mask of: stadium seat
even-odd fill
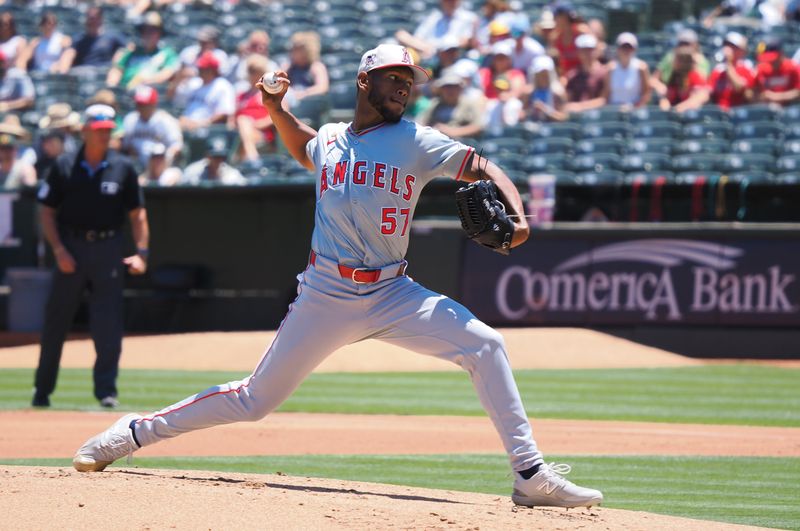
[[[721,171],[723,167],[722,156],[711,154],[685,154],[676,156],[672,160],[673,170],[681,172],[687,172],[691,171],[696,172]]]
[[[583,124],[581,128],[582,138],[610,138],[623,139],[627,138],[629,131],[629,125],[624,122],[601,122],[599,123],[591,123]]]
[[[786,123],[784,130],[784,140],[800,140],[800,123],[796,122],[791,123]]]
[[[659,153],[669,155],[674,151],[675,144],[673,139],[669,137],[653,137],[651,138],[634,138],[626,144],[627,149],[627,153]]]
[[[529,154],[534,154],[568,153],[573,151],[573,140],[566,138],[542,138],[528,142],[527,150]]]
[[[737,125],[734,130],[734,139],[770,139],[775,140],[782,139],[783,135],[783,125],[777,122],[758,121],[760,122],[747,122]]]
[[[684,125],[682,133],[684,138],[689,139],[727,139],[731,137],[732,127],[729,123],[723,122],[715,123],[692,123]]]
[[[587,154],[575,156],[571,161],[571,169],[576,172],[588,172],[601,173],[607,170],[618,170],[621,166],[622,161],[620,156],[612,153],[598,153],[594,154]]]
[[[491,156],[499,154],[517,156],[521,156],[525,154],[527,148],[525,139],[518,137],[492,137],[488,138],[484,137],[480,144],[479,153],[481,149],[487,156]]]
[[[731,144],[731,152],[736,153],[758,153],[772,155],[776,155],[780,150],[782,144],[773,140],[752,138],[750,139],[740,139],[734,140]],[[800,142],[798,145],[798,153],[800,153]]]
[[[526,172],[531,173],[538,173],[566,169],[568,166],[568,156],[564,153],[552,153],[548,154],[544,154],[530,155],[523,158],[515,157],[521,161],[521,169]]]
[[[719,123],[729,121],[729,114],[721,108],[715,105],[707,105],[700,108],[685,111],[681,115],[682,121],[685,123]]]
[[[800,121],[800,104],[796,104],[783,109],[783,113],[780,117],[783,122],[787,124],[796,123]]]
[[[582,154],[607,153],[622,154],[624,149],[624,142],[621,140],[613,138],[593,138],[591,139],[583,139],[575,143],[575,153]]]
[[[579,125],[572,123],[550,123],[526,122],[525,127],[529,138],[533,139],[540,138],[568,138],[573,140],[577,137],[580,128]]]
[[[762,104],[754,104],[752,105],[744,105],[731,108],[730,113],[731,120],[734,124],[738,124],[751,122],[770,121],[774,121],[780,117],[780,111],[776,110],[773,106]]]
[[[715,154],[719,154],[728,152],[730,148],[730,144],[727,140],[717,139],[694,139],[690,140],[685,140],[677,143],[675,152],[677,154],[698,154],[702,153]]]
[[[669,155],[656,153],[639,153],[626,155],[622,160],[621,167],[625,172],[643,172],[666,171],[671,170],[671,158]]]
[[[772,155],[757,153],[744,154],[738,153],[736,154],[729,154],[723,158],[724,166],[724,170],[729,172],[752,171],[757,171],[772,172],[775,166],[775,160]]]
[[[642,122],[634,124],[631,135],[633,139],[663,137],[673,138],[681,138],[681,126],[677,123],[666,121],[655,121],[653,122]]]
[[[776,164],[776,168],[779,173],[792,172],[800,172],[800,155],[784,155],[777,159]]]
[[[800,155],[800,139],[796,140],[792,140],[786,141],[782,144],[781,148],[780,153],[784,155]]]
[[[570,115],[570,120],[581,123],[612,122],[619,122],[624,121],[625,117],[623,113],[615,106],[609,106],[600,108],[592,109],[576,113]]]

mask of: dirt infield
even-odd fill
[[[507,497],[331,480],[274,476],[130,469],[86,475],[67,469],[26,467],[0,467],[0,509],[8,522],[22,523],[25,528],[50,528],[56,520],[60,527],[73,529],[254,528],[291,529],[589,529],[708,530],[755,529],[724,523],[691,520],[639,512],[604,509],[578,510],[514,508]],[[503,453],[502,446],[488,418],[480,417],[298,414],[279,413],[258,422],[221,426],[185,435],[142,450],[137,456],[216,456],[316,454]],[[544,454],[638,455],[800,456],[800,429],[593,421],[534,420],[534,432]],[[578,329],[503,329],[513,368],[603,368],[692,366],[705,363],[596,332]],[[121,368],[250,371],[275,333],[251,333],[210,333],[126,338]],[[0,411],[0,458],[68,458],[86,437],[107,427],[120,414],[38,411]],[[317,369],[322,372],[461,370],[450,364],[375,341],[366,341],[338,351]],[[37,344],[0,348],[0,368],[34,368],[38,358]],[[68,341],[61,367],[91,367],[95,357],[90,339]]]
[[[49,529],[57,520],[59,528],[92,530],[141,529],[424,529],[432,530],[535,529],[546,531],[581,529],[719,531],[757,528],[663,516],[649,513],[608,509],[531,509],[514,507],[508,497],[326,479],[191,471],[145,470],[118,470],[93,474],[82,474],[66,469],[26,467],[0,467],[0,508],[5,520],[30,529]],[[37,499],[40,510],[30,510]]]

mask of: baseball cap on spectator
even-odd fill
[[[116,114],[114,109],[108,105],[98,104],[88,106],[84,113],[84,117],[83,122],[85,127],[93,130],[102,129],[114,129],[116,125],[115,120]]]
[[[473,78],[479,70],[479,66],[475,61],[465,58],[457,61],[442,72],[442,76],[449,74],[455,75],[461,78]]]
[[[565,1],[558,1],[552,6],[552,10],[554,17],[564,14],[568,15],[571,18],[576,18],[577,13],[572,3]]]
[[[501,41],[494,44],[491,49],[491,53],[495,56],[500,55],[504,55],[510,57],[513,55],[514,49],[512,42],[506,41]]]
[[[591,34],[587,33],[586,34],[582,34],[575,38],[575,44],[577,48],[582,49],[592,49],[596,48],[597,44],[597,40],[595,36]]]
[[[58,102],[47,106],[46,115],[41,118],[38,123],[38,127],[43,130],[54,129],[72,129],[76,127],[80,124],[80,117],[79,113],[75,112],[68,103]]]
[[[628,32],[623,32],[618,35],[616,41],[616,45],[619,46],[627,45],[635,49],[638,48],[638,40],[636,36],[632,33]]]
[[[497,37],[506,35],[510,34],[511,30],[509,26],[505,23],[499,20],[494,20],[489,25],[489,35],[492,37]]]
[[[220,34],[218,29],[211,25],[205,25],[200,27],[197,33],[197,40],[201,42],[214,42],[218,41]]]
[[[448,34],[443,37],[438,43],[437,48],[437,52],[441,52],[446,51],[453,49],[458,49],[461,47],[458,38],[453,35]]]
[[[434,86],[437,88],[448,86],[455,86],[464,87],[464,80],[460,77],[451,73],[444,76],[434,82]]]
[[[209,50],[202,53],[198,58],[196,62],[197,69],[211,69],[218,70],[220,65],[218,60],[212,51]]]
[[[693,45],[698,43],[698,38],[697,34],[694,30],[688,29],[684,29],[679,32],[677,38],[678,45],[689,44]]]
[[[548,10],[542,10],[537,26],[541,29],[550,30],[555,28],[555,21],[554,16],[552,11]]]
[[[555,66],[554,62],[552,58],[546,55],[538,55],[533,61],[531,68],[535,74],[546,70],[549,71],[554,70]]]
[[[358,73],[391,67],[405,66],[410,68],[414,77],[414,84],[420,84],[427,83],[430,79],[427,71],[423,68],[415,64],[408,49],[402,46],[393,44],[381,44],[375,48],[367,51],[363,54],[359,66]]]
[[[161,17],[159,13],[155,11],[149,11],[144,14],[138,26],[139,28],[150,27],[161,29],[163,26],[163,22]]]
[[[510,29],[511,35],[513,38],[517,38],[527,33],[529,28],[526,22],[528,18],[514,18],[511,24]]]
[[[726,34],[724,39],[723,44],[730,44],[737,48],[741,50],[746,50],[747,46],[747,40],[741,33],[731,31]]]
[[[208,139],[207,146],[207,152],[208,156],[213,157],[228,157],[229,148],[227,140],[224,136],[213,136]]]
[[[136,104],[143,105],[154,105],[158,103],[158,93],[153,87],[143,85],[136,88],[133,99]]]
[[[773,62],[781,58],[783,54],[783,43],[781,39],[777,37],[771,37],[762,42],[763,52],[758,57],[759,62]]]

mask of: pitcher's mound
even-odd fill
[[[62,468],[24,467],[0,467],[0,511],[8,522],[30,529],[58,528],[96,530],[123,529],[386,529],[446,529],[451,530],[512,529],[569,530],[573,529],[724,530],[747,528],[734,525],[669,517],[647,513],[598,508],[569,510],[552,508],[531,509],[514,506],[508,497],[326,479],[266,475],[146,469],[112,469],[108,472],[85,474]]]

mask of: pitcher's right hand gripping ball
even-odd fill
[[[488,180],[479,180],[461,188],[456,193],[456,202],[459,216],[462,226],[468,237],[477,243],[505,255],[510,253],[512,239],[514,232],[514,224],[506,213],[504,204],[499,200],[495,183]]]

